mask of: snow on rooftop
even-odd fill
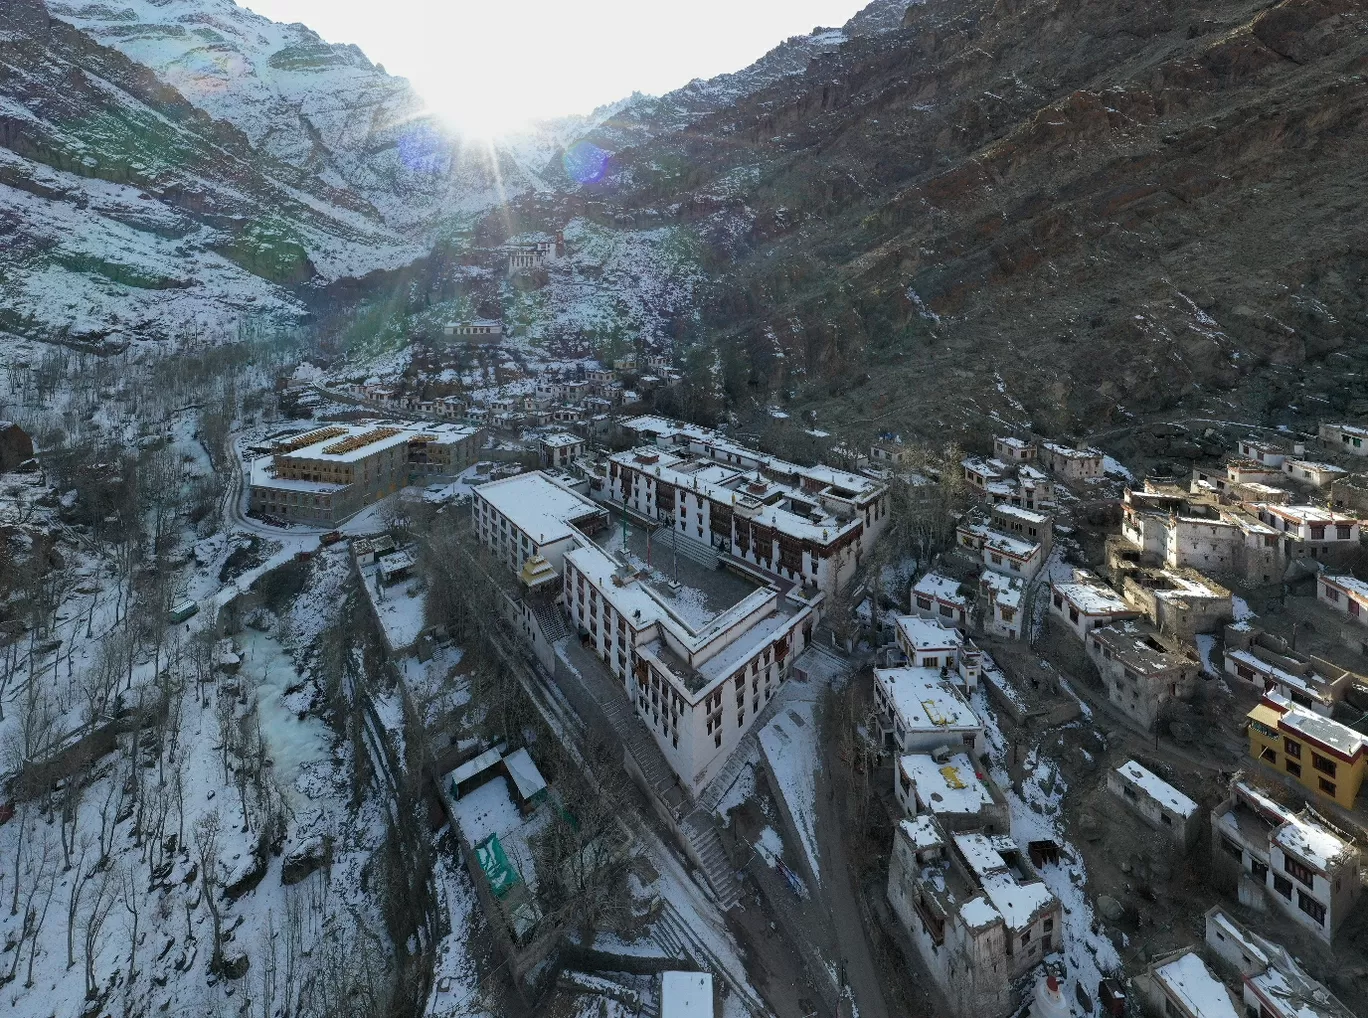
[[[929,572],[918,580],[913,588],[914,593],[938,599],[947,603],[959,606],[967,605],[967,597],[959,593],[960,582],[953,578],[934,572]]]
[[[1054,590],[1082,614],[1092,616],[1107,616],[1119,614],[1139,614],[1112,590],[1099,584],[1083,582],[1054,583]]]
[[[960,918],[970,929],[980,929],[1002,919],[1001,915],[986,898],[980,894],[962,905],[959,911]]]
[[[918,652],[930,650],[946,650],[958,648],[963,645],[963,638],[957,629],[941,625],[937,620],[908,615],[897,617],[897,626],[908,646]]]
[[[475,497],[486,502],[508,519],[519,529],[541,544],[553,543],[568,537],[575,532],[570,521],[604,510],[588,498],[558,484],[539,470],[480,485],[475,490]]]
[[[1350,849],[1343,840],[1318,825],[1299,818],[1292,818],[1278,830],[1274,840],[1279,846],[1318,869],[1328,872]]]
[[[1041,910],[1057,902],[1047,885],[1041,880],[1022,881],[1017,870],[1008,861],[1004,853],[1020,856],[1020,851],[1010,837],[975,833],[954,835],[955,845],[976,877],[992,905],[1013,931],[1025,928]]]
[[[938,669],[902,667],[875,670],[876,679],[884,689],[886,696],[905,728],[911,731],[929,732],[982,729],[981,723],[972,709],[947,680],[942,679]]]
[[[519,795],[524,800],[529,799],[547,788],[547,783],[526,749],[522,748],[504,758],[504,763]]]
[[[1198,809],[1199,804],[1132,759],[1117,768],[1117,772],[1129,780],[1137,787],[1164,806],[1185,818],[1191,817]]]
[[[915,786],[918,799],[925,804],[931,813],[972,814],[992,806],[993,800],[974,763],[966,753],[957,753],[943,763],[926,754],[910,754],[900,757],[899,766],[902,772]]]
[[[1352,758],[1368,747],[1368,736],[1337,721],[1296,705],[1275,693],[1265,693],[1265,699],[1281,701],[1290,706],[1280,719],[1280,726],[1327,746],[1346,756]]]
[[[943,841],[931,815],[923,814],[911,819],[900,820],[900,827],[909,839],[914,849],[921,850],[932,848],[943,845]]]
[[[1320,578],[1322,583],[1331,584],[1362,599],[1368,600],[1368,582],[1347,574],[1339,574],[1329,575],[1323,574]]]
[[[661,984],[660,1018],[714,1018],[713,979],[711,973],[699,972],[667,971],[662,973]]]
[[[1154,973],[1156,979],[1196,1018],[1241,1018],[1223,984],[1212,975],[1198,955],[1190,952],[1160,967]]]
[[[541,436],[540,441],[542,444],[552,448],[563,448],[577,445],[584,444],[584,439],[577,436],[565,433],[557,433]]]

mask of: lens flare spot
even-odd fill
[[[607,171],[611,153],[581,139],[564,152],[562,159],[563,167],[568,177],[582,184],[593,183],[602,180]]]
[[[428,123],[416,123],[405,130],[398,140],[398,153],[401,161],[405,168],[414,173],[437,173],[441,171],[446,150],[446,144],[441,133]]]

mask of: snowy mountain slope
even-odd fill
[[[415,240],[428,240],[448,219],[460,223],[534,184],[512,159],[501,158],[481,145],[467,146],[432,117],[408,82],[371,63],[357,46],[330,44],[302,24],[278,24],[226,0],[113,0],[107,4],[49,0],[50,13],[149,68],[195,106],[243,131],[256,149],[339,188],[351,190],[379,213],[383,221]]]
[[[318,284],[409,264],[425,250],[404,240],[358,195],[256,151],[241,131],[210,118],[133,61],[46,14],[37,0],[13,0],[6,13],[15,12],[0,40],[0,288],[0,328],[36,336],[46,333],[89,339],[167,336],[206,315],[222,324],[255,307],[297,316],[302,307],[283,287]]]

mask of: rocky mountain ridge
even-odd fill
[[[1118,5],[1082,0],[932,0],[908,8],[899,31],[852,39],[805,69],[676,131],[615,155],[616,175],[599,189],[608,207],[689,222],[711,246],[715,285],[703,310],[704,333],[727,361],[730,394],[787,392],[823,417],[879,430],[982,431],[986,421],[1076,432],[1177,410],[1286,419],[1362,411],[1368,314],[1364,285],[1368,238],[1354,213],[1368,180],[1368,27],[1362,5],[1343,0],[1281,0],[1273,5],[1227,0],[1190,12],[1167,0]]]

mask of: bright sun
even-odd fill
[[[239,0],[254,11],[282,22],[303,22],[326,39],[357,44],[371,60],[382,63],[390,73],[407,77],[429,108],[467,137],[488,139],[513,132],[531,121],[584,112],[637,91],[659,95],[692,79],[740,69],[788,36],[810,32],[814,25],[840,25],[869,0],[696,0],[681,6],[630,0],[521,0],[516,4],[469,0],[339,0]]]

